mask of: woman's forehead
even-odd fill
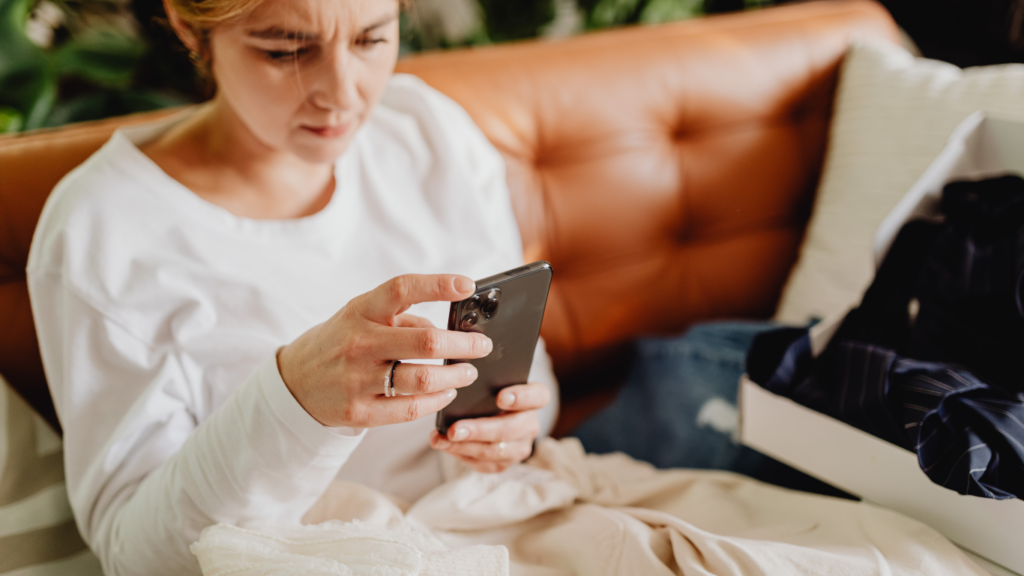
[[[358,34],[369,28],[391,21],[399,13],[399,0],[266,0],[236,24],[249,36],[280,39],[328,39],[338,35]]]

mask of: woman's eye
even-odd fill
[[[387,42],[387,39],[383,38],[363,38],[359,40],[359,44],[365,47],[369,47],[374,45],[381,44]]]
[[[297,59],[308,52],[308,48],[298,48],[300,49],[285,51],[274,51],[268,50],[264,52],[268,60],[275,62],[289,62]]]

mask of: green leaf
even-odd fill
[[[182,106],[191,103],[189,100],[179,95],[153,91],[145,91],[131,90],[118,94],[125,108],[125,113],[142,112],[177,106]]]
[[[477,0],[484,15],[485,31],[475,39],[479,41],[485,39],[495,42],[504,42],[535,37],[544,26],[552,21],[555,15],[555,5],[554,0]]]
[[[28,18],[31,4],[29,0],[0,0],[0,87],[6,77],[28,68],[37,68],[43,65],[45,59],[45,53],[28,39],[24,32],[25,24]]]
[[[56,102],[57,94],[57,83],[55,78],[44,78],[39,90],[36,98],[28,108],[26,115],[25,129],[30,130],[43,127]]]
[[[31,10],[31,5],[30,0],[0,0],[0,31],[6,32],[23,31]],[[7,34],[3,35],[2,40],[10,40]]]
[[[52,127],[72,123],[105,118],[107,114],[109,95],[105,93],[95,93],[81,96],[55,104],[45,122],[45,126]]]
[[[102,92],[88,94],[60,102],[55,105],[45,123],[46,126],[59,126],[71,123],[93,120],[139,112],[149,111],[167,107],[182,105],[188,103],[183,99],[152,91],[122,91],[111,90]]]
[[[702,14],[703,0],[651,0],[643,10],[640,16],[640,22],[647,24],[654,24],[692,18]]]
[[[591,14],[591,24],[596,27],[605,27],[618,25],[626,22],[637,8],[639,0],[600,0],[594,8]]]
[[[30,0],[0,0],[0,104],[12,107],[19,111],[24,125],[28,126],[45,117],[52,102],[51,92],[55,90],[56,80],[46,52],[35,45],[25,36],[24,28],[32,6]],[[39,99],[46,99],[50,95],[51,99],[48,103]]]
[[[82,77],[102,86],[110,88],[126,87],[130,82],[135,68],[143,53],[143,45],[138,40],[110,29],[93,29],[77,37],[72,39],[59,48],[56,54],[56,68],[58,73]]]
[[[24,123],[22,114],[18,111],[9,107],[0,107],[0,133],[18,132],[22,127]]]

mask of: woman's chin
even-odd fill
[[[312,135],[304,135],[295,139],[290,147],[292,153],[306,162],[318,164],[333,163],[344,154],[351,142],[351,135],[347,134],[336,138],[328,138]]]

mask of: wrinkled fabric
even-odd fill
[[[269,526],[246,529],[221,524],[204,529],[199,541],[191,546],[191,550],[198,558],[205,576],[240,576],[246,574],[288,576],[506,576],[509,570],[507,549],[500,546],[473,546],[451,551],[427,532],[408,526],[385,526],[360,522],[343,523],[335,520],[312,526],[279,527]]]
[[[752,379],[770,391],[790,398],[917,454],[920,467],[933,482],[963,494],[998,499],[1009,499],[1024,496],[1024,447],[1020,442],[1024,417],[1024,405],[1019,398],[1007,397],[979,380],[972,373],[942,364],[904,358],[889,349],[847,340],[835,342],[835,363],[816,363],[811,354],[808,335],[788,332],[765,335],[766,340],[793,339],[776,371],[765,379],[764,374],[758,347],[751,354]],[[823,370],[823,365],[832,368],[828,373]]]
[[[749,377],[769,390],[917,453],[921,468],[932,481],[963,494],[999,499],[1024,497],[1024,376],[1021,368],[1024,361],[1024,309],[1020,305],[1024,272],[1024,179],[1009,176],[974,182],[955,182],[944,188],[942,204],[945,221],[911,221],[901,229],[859,307],[849,313],[824,352],[815,359],[807,331],[789,328],[765,333],[757,336],[746,361]]]
[[[1024,392],[1024,310],[1021,297],[1024,291],[1024,179],[1017,176],[1006,176],[975,182],[953,182],[943,190],[941,209],[946,218],[928,252],[914,295],[920,301],[920,310],[910,327],[910,336],[902,352],[909,357],[965,366],[986,383],[1012,392]]]
[[[873,505],[785,490],[728,472],[658,469],[620,454],[588,456],[576,439],[538,443],[535,456],[526,464],[493,476],[465,469],[403,511],[383,495],[368,488],[353,490],[347,485],[336,486],[311,510],[309,518],[370,522],[396,531],[416,530],[431,534],[451,552],[474,546],[504,546],[508,552],[510,574],[517,576],[709,575],[724,576],[840,576],[985,575],[947,539],[921,523]]]

